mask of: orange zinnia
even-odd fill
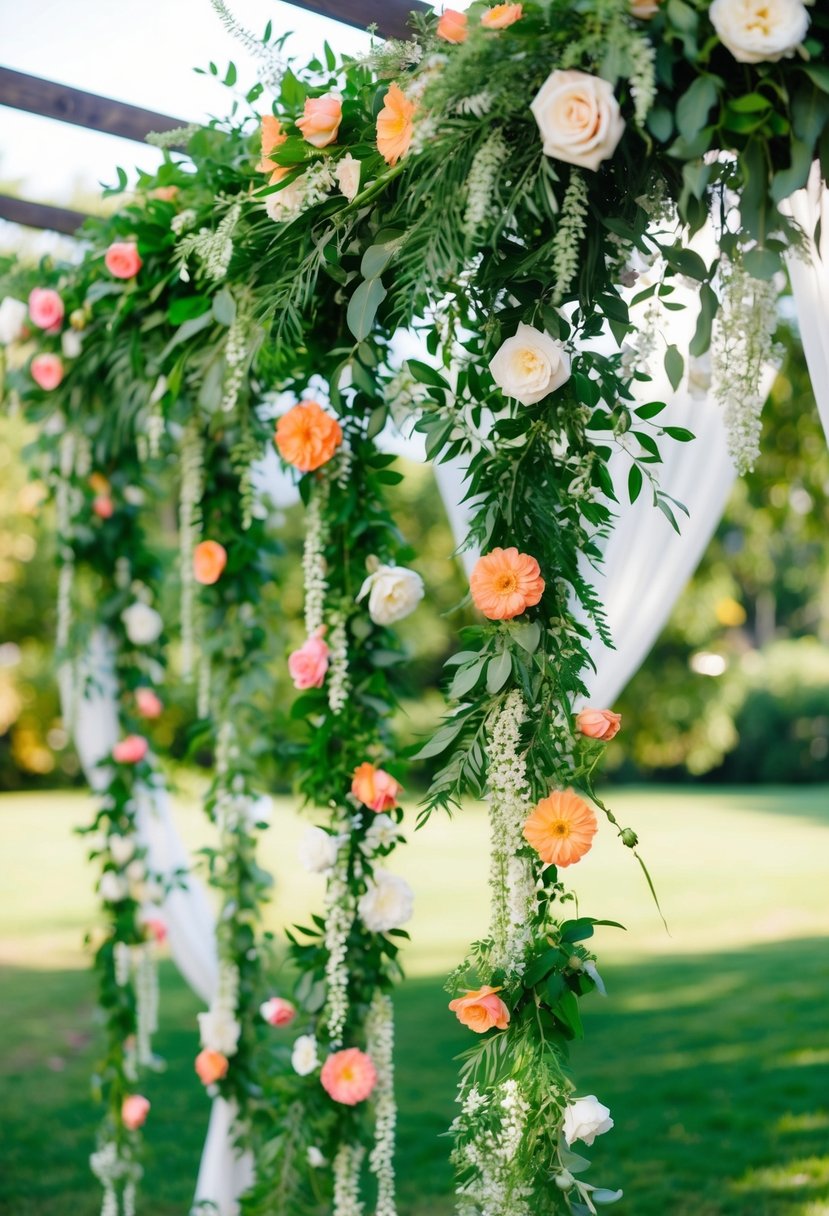
[[[193,574],[195,581],[203,585],[213,585],[219,580],[227,563],[227,550],[219,543],[212,540],[206,540],[197,544],[193,552]]]
[[[257,171],[270,174],[269,184],[276,184],[291,172],[291,167],[278,165],[272,158],[270,154],[287,141],[288,137],[282,130],[281,123],[277,117],[270,115],[264,115],[261,121],[261,142],[262,156],[256,167]]]
[[[481,25],[486,28],[493,29],[503,29],[519,20],[523,13],[523,6],[519,3],[502,3],[490,8],[481,18]]]
[[[545,589],[545,581],[540,575],[540,568],[536,559],[529,555],[520,553],[514,546],[507,549],[496,548],[479,559],[470,577],[470,587],[474,604],[488,618],[494,620],[511,619],[523,613],[527,608],[538,604]]]
[[[528,818],[523,829],[524,837],[545,863],[562,867],[576,863],[589,851],[598,826],[595,814],[586,802],[571,790],[554,792],[539,802]]]
[[[328,415],[316,401],[306,400],[293,407],[279,419],[274,440],[282,458],[302,472],[309,472],[317,469],[329,461],[343,439],[342,430],[337,420]]]
[[[393,166],[407,153],[412,139],[414,126],[413,117],[416,107],[414,102],[410,101],[396,83],[392,83],[386,93],[384,107],[378,115],[376,127],[378,150],[389,165]]]

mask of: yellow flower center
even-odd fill
[[[570,822],[561,818],[550,825],[550,834],[565,839],[570,836],[572,829]]]
[[[516,575],[511,572],[504,572],[497,577],[495,583],[496,589],[500,594],[507,595],[514,593],[518,587],[518,580]]]

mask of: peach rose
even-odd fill
[[[343,436],[339,422],[326,413],[316,401],[306,399],[290,409],[278,420],[275,436],[276,445],[283,459],[303,473],[313,471],[328,462],[342,442]]]
[[[148,1099],[142,1095],[134,1094],[124,1098],[121,1109],[121,1119],[124,1127],[132,1131],[141,1127],[145,1122],[151,1105]]]
[[[485,985],[478,990],[468,991],[465,995],[450,1002],[448,1008],[455,1013],[461,1023],[477,1033],[482,1034],[493,1028],[505,1030],[510,1022],[510,1014],[506,1004],[496,995],[501,989]]]
[[[502,3],[491,8],[481,17],[481,25],[485,28],[499,30],[508,27],[520,19],[523,13],[523,6],[519,3]]]
[[[647,20],[654,16],[658,10],[661,0],[630,0],[630,12],[636,19]]]
[[[509,620],[521,615],[526,609],[539,603],[545,588],[545,581],[540,575],[540,568],[536,559],[530,555],[521,553],[514,547],[504,549],[496,547],[477,561],[470,578],[470,589],[475,606],[490,620]]]
[[[307,142],[320,149],[335,142],[342,119],[342,99],[337,93],[331,93],[318,98],[310,98],[305,101],[303,117],[297,120],[297,125]]]
[[[296,1017],[296,1008],[291,1002],[279,997],[272,997],[260,1006],[260,1013],[264,1020],[274,1027],[288,1026]]]
[[[611,84],[603,78],[575,70],[554,70],[544,83],[530,106],[542,136],[544,154],[566,163],[596,171],[602,162],[612,157],[626,127]]]
[[[293,169],[289,166],[281,166],[271,158],[271,153],[287,141],[288,137],[282,130],[281,121],[273,115],[265,115],[261,120],[261,146],[262,156],[256,167],[257,171],[269,174],[269,184],[273,186],[285,178]]]
[[[351,790],[352,794],[364,805],[376,813],[385,812],[397,806],[397,799],[403,787],[391,775],[368,762],[364,762],[354,771]]]
[[[139,735],[129,735],[115,744],[112,750],[112,757],[115,762],[127,764],[136,764],[140,762],[146,757],[149,745],[146,739]]]
[[[379,113],[376,126],[376,140],[378,151],[390,166],[394,165],[408,152],[414,132],[413,116],[416,108],[415,103],[409,100],[397,84],[393,82],[386,93],[383,109]]]
[[[136,711],[140,717],[151,720],[159,718],[163,712],[163,703],[154,691],[146,686],[136,688],[135,696]]]
[[[617,735],[621,727],[621,715],[609,710],[595,709],[585,709],[576,716],[576,728],[584,736],[609,742]]]
[[[226,1056],[216,1050],[204,1049],[196,1057],[194,1067],[199,1078],[205,1086],[213,1084],[226,1076],[229,1069],[229,1062]]]
[[[329,664],[329,648],[322,636],[323,629],[318,629],[303,645],[288,657],[288,670],[295,687],[300,690],[322,687]]]
[[[161,201],[168,202],[175,202],[179,192],[179,187],[174,185],[167,186],[154,188],[151,192],[151,198]]]
[[[53,330],[59,327],[64,317],[64,305],[61,297],[57,291],[47,288],[34,288],[29,295],[28,303],[29,315],[34,325],[45,330]]]
[[[378,1081],[375,1067],[371,1059],[367,1054],[356,1048],[351,1048],[333,1053],[327,1058],[321,1070],[320,1079],[323,1087],[333,1100],[342,1104],[353,1106],[369,1097]]]
[[[361,162],[348,153],[338,161],[334,171],[340,191],[350,203],[355,198],[359,190],[361,171]]]
[[[95,498],[92,504],[92,509],[95,515],[104,520],[111,518],[114,513],[115,508],[112,499],[107,496],[103,495]]]
[[[104,260],[106,267],[114,277],[125,280],[135,278],[143,263],[134,242],[115,242],[107,249]]]
[[[43,390],[50,391],[58,387],[63,378],[63,364],[61,359],[58,355],[45,353],[37,355],[31,360],[30,373],[36,384]]]
[[[450,9],[445,9],[439,20],[436,29],[437,36],[450,43],[457,44],[463,43],[468,36],[468,19],[466,14]]]
[[[223,546],[214,540],[205,540],[196,545],[193,554],[193,576],[195,581],[203,585],[213,585],[218,581],[227,564],[227,552]]]

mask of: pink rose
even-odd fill
[[[280,997],[272,997],[260,1006],[260,1013],[264,1020],[273,1026],[285,1026],[291,1023],[296,1015],[295,1006],[290,1002]]]
[[[32,360],[30,366],[30,372],[33,379],[40,388],[49,391],[56,389],[63,379],[63,364],[61,358],[54,354],[38,354]]]
[[[319,629],[297,650],[290,655],[288,661],[288,670],[296,688],[302,690],[322,687],[329,664],[329,648],[322,636],[323,629]]]
[[[322,148],[335,142],[342,119],[342,102],[339,96],[333,93],[317,98],[310,98],[305,101],[303,117],[297,120],[297,125],[307,142],[318,148]]]
[[[158,719],[163,712],[163,703],[154,691],[147,687],[139,687],[135,693],[136,710],[139,716],[146,719]]]
[[[114,745],[112,752],[112,759],[118,763],[136,764],[144,759],[148,751],[148,742],[144,737],[137,735],[129,735]]]
[[[28,302],[30,319],[37,327],[46,330],[53,330],[59,327],[64,317],[64,304],[58,292],[48,288],[35,288],[30,293]]]
[[[391,775],[384,770],[376,767],[369,762],[364,762],[354,771],[351,792],[364,805],[376,813],[385,812],[397,806],[398,797],[403,788]]]
[[[621,727],[621,715],[609,710],[597,709],[585,709],[576,716],[576,729],[583,735],[589,738],[601,740],[608,742],[617,735]]]
[[[509,1009],[497,994],[501,989],[486,985],[479,989],[467,992],[463,997],[457,998],[449,1003],[449,1009],[455,1013],[461,1023],[477,1033],[484,1033],[494,1027],[500,1030],[506,1029],[510,1020]]]
[[[93,500],[92,507],[93,512],[100,518],[105,520],[111,518],[114,512],[114,505],[111,498],[107,496],[98,496]]]
[[[121,1119],[124,1126],[129,1130],[134,1131],[141,1127],[145,1123],[151,1104],[145,1096],[134,1094],[124,1098],[121,1110]]]
[[[145,933],[151,937],[159,944],[164,944],[168,934],[167,926],[164,920],[159,917],[147,917],[142,919],[142,923]]]
[[[356,1048],[352,1048],[333,1053],[326,1060],[321,1070],[320,1079],[324,1089],[334,1101],[353,1106],[369,1097],[377,1083],[377,1074],[374,1064],[368,1055]]]
[[[114,277],[125,280],[135,277],[143,264],[136,245],[132,242],[114,242],[107,250],[104,258],[106,267]]]
[[[229,1061],[222,1053],[208,1049],[203,1049],[196,1058],[194,1067],[202,1083],[207,1086],[225,1078],[229,1069]]]

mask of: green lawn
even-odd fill
[[[618,818],[637,828],[668,919],[671,937],[663,929],[633,858],[605,832],[589,857],[570,873],[584,912],[628,924],[627,934],[607,929],[598,946],[610,995],[587,1006],[587,1041],[573,1056],[579,1092],[596,1092],[612,1109],[617,1127],[592,1150],[595,1180],[625,1187],[626,1197],[614,1210],[627,1216],[829,1216],[829,953],[826,948],[829,925],[829,790],[649,790],[623,792],[612,801]],[[94,902],[82,844],[70,831],[89,811],[84,796],[40,795],[0,796],[2,1010],[0,1212],[5,1216],[96,1216],[100,1200],[86,1163],[98,1116],[87,1083],[95,1057],[94,989],[82,951],[82,933],[94,923]],[[486,820],[476,807],[451,820],[437,819],[412,838],[398,864],[419,892],[407,981],[398,994],[401,1216],[448,1216],[452,1209],[444,1130],[452,1115],[454,1055],[467,1040],[447,1011],[440,978],[485,924]],[[156,1045],[169,1067],[148,1086],[153,1103],[141,1212],[158,1216],[186,1215],[207,1117],[207,1104],[192,1070],[195,1002],[168,963],[164,964],[162,1026]],[[279,877],[271,924],[293,921],[320,903],[320,879],[298,871],[293,855],[302,824],[286,802],[277,803],[263,858]],[[184,836],[195,845],[204,840],[198,809],[183,798],[178,812]]]

